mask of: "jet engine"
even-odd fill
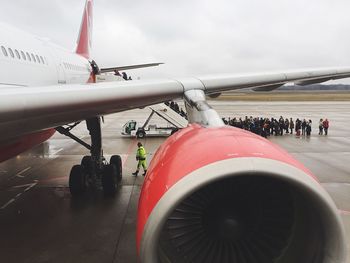
[[[152,263],[178,262],[263,263],[331,263],[346,262],[346,246],[344,230],[338,211],[332,200],[315,178],[304,166],[279,147],[265,139],[243,130],[229,127],[205,128],[195,125],[191,126],[171,136],[158,150],[151,163],[142,190],[138,210],[137,235],[137,248],[141,262]]]

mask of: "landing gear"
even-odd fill
[[[122,178],[122,161],[120,156],[118,155],[115,155],[111,156],[110,160],[110,164],[111,164],[115,165],[116,169],[116,171],[118,182],[120,182]]]
[[[105,195],[110,196],[115,194],[118,183],[117,170],[115,166],[116,165],[110,164],[104,166],[102,177],[102,185]]]
[[[109,164],[105,158],[104,159],[102,148],[101,123],[101,117],[96,117],[86,120],[87,128],[89,131],[91,139],[91,146],[72,134],[70,130],[74,128],[78,123],[64,127],[57,127],[56,130],[61,133],[71,138],[90,150],[91,155],[83,157],[80,165],[74,165],[70,172],[69,183],[70,191],[73,196],[77,196],[83,194],[90,188],[98,188],[98,186],[102,186],[105,195],[108,196],[115,194],[118,185],[122,178],[122,163],[120,155],[112,155]]]
[[[77,196],[82,194],[86,191],[87,187],[87,177],[82,165],[75,165],[71,170],[69,179],[69,183],[70,191],[73,196]]]

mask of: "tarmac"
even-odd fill
[[[130,175],[135,169],[136,138],[123,137],[120,133],[123,124],[132,119],[143,122],[151,112],[147,108],[123,112],[107,116],[103,125],[103,136],[104,153],[107,158],[113,154],[121,154],[123,162],[123,179],[114,198],[105,198],[100,190],[78,199],[72,199],[68,186],[68,176],[72,166],[80,163],[82,157],[88,153],[86,149],[70,139],[58,134],[54,135],[50,140],[12,159],[0,164],[0,262],[75,262],[91,262],[128,263],[137,262],[135,231],[138,199],[143,181],[143,176],[133,177]],[[350,109],[350,102],[245,102],[209,101],[222,117],[242,117],[247,116],[307,118],[313,121],[311,138],[297,137],[295,135],[273,136],[268,139],[281,146],[313,172],[333,199],[340,211],[346,230],[348,241],[347,247],[350,252]],[[157,149],[166,138],[159,137],[142,139],[143,143],[148,152],[149,161]],[[318,122],[320,118],[329,118],[330,127],[328,136],[318,136]],[[73,132],[88,143],[89,137],[83,122]]]

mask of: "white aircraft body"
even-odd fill
[[[152,66],[162,64],[158,63],[117,67],[100,70],[90,56],[92,24],[92,0],[87,0],[75,53],[68,51],[46,40],[4,24],[0,25],[0,162],[8,159],[48,139],[57,131],[68,136],[90,149],[90,155],[83,157],[82,164],[72,167],[69,183],[72,196],[82,194],[95,180],[101,180],[105,194],[113,194],[122,174],[120,156],[112,156],[109,163],[102,157],[100,116],[121,111],[142,107],[180,98],[184,98],[190,127],[170,137],[154,158],[147,174],[140,199],[137,243],[140,262],[204,262],[209,259],[197,258],[174,238],[174,242],[168,243],[173,234],[163,226],[171,224],[172,217],[169,217],[188,196],[195,195],[200,187],[213,182],[213,178],[227,178],[229,173],[234,181],[237,176],[258,175],[269,180],[288,182],[288,190],[281,194],[281,200],[293,200],[291,216],[293,220],[288,222],[285,242],[274,247],[274,243],[253,241],[251,255],[244,255],[249,249],[249,242],[244,240],[245,248],[236,253],[237,248],[245,230],[232,230],[241,225],[241,220],[229,217],[224,224],[224,232],[231,233],[216,245],[203,247],[211,248],[211,262],[346,262],[346,246],[344,230],[336,208],[331,199],[302,165],[298,163],[267,141],[233,128],[224,127],[222,120],[206,101],[206,95],[215,96],[227,90],[251,89],[255,91],[269,91],[289,83],[304,85],[350,77],[350,68],[313,69],[296,71],[249,75],[220,75],[185,78],[108,82],[95,83],[96,75],[103,72]],[[82,142],[70,132],[76,122],[86,121],[91,137],[91,145]],[[180,174],[163,171],[172,162],[172,168],[177,167]],[[222,147],[217,141],[215,150],[209,143],[222,135]],[[202,138],[201,143],[188,143],[195,136]],[[215,231],[215,220],[209,221],[210,231]],[[275,220],[288,220],[277,212]],[[238,207],[236,211],[249,214],[246,208]],[[188,159],[179,161],[185,149]],[[204,148],[201,154],[188,153]],[[278,229],[268,234],[274,235],[284,230]],[[235,242],[235,245],[228,244],[221,247],[222,242]],[[227,141],[228,133],[236,139]],[[238,143],[229,148],[225,147],[232,142]],[[189,236],[186,244],[196,239]],[[166,159],[170,152],[173,159]],[[269,246],[272,246],[273,253],[269,253]],[[266,228],[278,227],[278,223]],[[283,196],[288,192],[294,193],[289,196]],[[192,168],[186,168],[189,161]],[[305,225],[301,223],[300,218],[304,219]],[[164,181],[164,172],[168,181]],[[154,191],[148,196],[148,190]],[[224,160],[217,160],[221,155]],[[200,241],[205,243],[208,238]],[[186,233],[192,232],[186,228]],[[169,239],[162,238],[169,235]]]

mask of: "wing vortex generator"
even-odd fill
[[[310,172],[300,163],[279,147],[260,137],[239,129],[227,127],[204,128],[197,124],[193,124],[172,136],[159,148],[152,161],[141,193],[138,211],[137,236],[137,247],[141,262],[222,262],[245,263],[258,262],[293,263],[297,262],[318,263],[345,262],[346,254],[345,234],[338,210],[329,196]]]

